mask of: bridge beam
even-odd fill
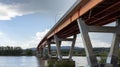
[[[106,63],[113,64],[117,64],[118,62],[118,56],[119,58],[118,53],[119,49],[120,37],[120,33],[117,32],[120,30],[120,17],[116,22],[116,26],[117,30],[116,28],[116,33],[114,33],[112,42],[110,52],[107,59]]]
[[[77,19],[78,26],[81,33],[82,38],[85,49],[87,57],[88,63],[88,64],[90,67],[97,66],[98,65],[96,57],[93,52],[92,44],[91,43],[90,38],[88,33],[89,31],[88,27],[82,19],[80,18],[81,19]]]
[[[108,26],[88,26],[89,32],[96,32],[109,33],[116,33],[116,27]],[[120,33],[119,31],[118,33]]]

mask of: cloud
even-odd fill
[[[9,46],[7,45],[13,46],[17,46],[17,43],[9,38],[5,33],[1,32],[0,33],[0,46]]]
[[[9,37],[8,35],[2,32],[0,32],[0,46],[19,46],[25,49],[26,48],[28,48],[37,47],[37,46],[40,41],[45,35],[49,30],[50,29],[46,29],[45,31],[40,32],[36,32],[36,35],[31,37],[32,38],[25,41],[17,41],[10,38]]]
[[[28,41],[21,42],[22,46],[21,44],[22,48],[30,48],[35,47],[36,48],[39,43],[49,30],[49,29],[44,30],[46,31],[36,32],[35,36],[32,36],[31,39],[26,40]]]
[[[60,13],[59,17],[60,16],[63,15],[68,9],[76,0],[68,0],[70,1],[66,0],[0,0],[0,20],[11,20],[11,19],[16,17],[17,16],[21,16],[29,14],[38,13],[48,13],[56,15],[56,14]],[[13,40],[7,36],[8,35],[2,32],[0,32],[0,45],[4,45],[7,46],[5,45],[17,46],[21,46],[25,48],[30,47],[36,47],[40,41],[48,31],[49,30],[47,30],[40,32],[36,32],[35,36],[32,36],[31,39],[25,40],[27,41],[21,42],[19,40],[19,42],[15,40]],[[90,34],[91,40],[94,47],[109,47],[111,43],[112,35],[110,34]],[[78,35],[76,43],[76,46],[83,47],[84,47],[83,44],[83,42],[80,35]],[[72,43],[66,42],[62,43],[65,45],[69,45]],[[58,19],[58,15],[57,18],[55,19]]]
[[[36,39],[40,40],[44,37],[47,32],[48,34],[49,29],[44,30],[46,31],[38,32],[36,34]]]
[[[14,17],[17,16],[21,16],[21,14],[20,13],[16,13],[18,12],[11,8],[13,7],[11,5],[7,6],[9,5],[0,4],[0,20],[9,20]]]
[[[46,31],[36,32],[35,36],[32,36],[31,39],[25,40],[27,41],[21,41],[23,42],[14,40],[13,41],[10,37],[9,39],[9,36],[6,36],[8,35],[2,32],[0,32],[0,46],[9,46],[7,45],[12,46],[20,46],[25,49],[26,48],[28,48],[37,47],[37,46],[39,43],[49,30],[49,29],[44,30]],[[107,35],[109,34],[102,34],[90,33],[90,37],[92,44],[93,47],[110,47],[112,39],[112,34]],[[80,34],[78,35],[77,36],[76,42],[75,46],[80,47],[84,47],[82,39]],[[63,43],[62,41],[62,46],[71,46],[71,42],[68,42],[64,41]],[[109,40],[108,38],[109,36]],[[108,37],[105,37],[106,36]]]
[[[54,14],[58,14],[56,13],[61,12],[64,14],[68,9],[71,5],[72,4],[77,0],[69,0],[71,1],[65,0],[1,0],[0,3],[0,20],[11,20],[11,18],[13,18],[17,16],[21,16],[29,14],[40,13],[47,13],[52,14],[50,13]],[[62,4],[64,5],[61,5]]]
[[[89,33],[90,39],[93,47],[110,47],[112,42],[113,33],[97,33],[93,32],[95,33]],[[80,34],[78,34],[77,37],[75,46],[82,47],[84,47],[82,38]],[[63,44],[62,42],[63,46],[67,46],[65,45],[69,46],[72,44],[69,42],[63,42]],[[117,24],[115,22],[111,23],[104,26],[113,26],[113,27]]]
[[[27,48],[33,47],[37,47],[37,46],[39,43],[47,33],[49,30],[50,29],[46,29],[45,31],[40,32],[36,32],[36,35],[32,37],[32,39],[25,42],[28,46]]]
[[[90,37],[91,41],[93,47],[110,47],[111,46],[112,38],[112,34],[102,34],[98,33],[100,34],[96,33],[90,33]],[[75,46],[80,47],[84,47],[83,41],[81,35],[79,34],[78,33],[76,41]],[[66,41],[62,43],[62,46],[71,46],[71,42],[68,42]],[[108,37],[105,37],[106,36]]]

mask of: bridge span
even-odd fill
[[[59,60],[63,60],[60,49],[61,43],[63,41],[71,41],[72,43],[70,50],[69,56],[69,60],[72,60],[72,57],[73,49],[75,45],[76,37],[77,37],[76,35],[80,33],[82,38],[85,49],[86,54],[88,62],[88,65],[91,67],[98,67],[98,65],[99,65],[97,60],[95,54],[94,54],[92,49],[93,49],[90,38],[88,33],[91,32],[109,33],[114,33],[113,38],[110,50],[108,57],[106,61],[106,63],[112,65],[110,64],[117,65],[118,63],[118,54],[120,39],[120,0],[77,0],[77,1],[64,15],[54,26],[44,37],[40,42],[37,47],[38,54],[39,53],[43,54],[43,52],[42,52],[45,46],[48,46],[48,54],[50,58],[51,56],[51,52],[50,48],[51,44],[56,44],[57,49],[57,53]],[[116,26],[115,27],[109,26],[104,26],[104,25],[115,22],[116,22]],[[71,36],[73,36],[73,38],[68,38]],[[107,67],[107,65],[105,66]]]

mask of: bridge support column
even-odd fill
[[[79,29],[81,33],[82,38],[85,49],[87,57],[88,63],[90,67],[93,67],[98,65],[96,57],[93,52],[92,44],[91,43],[88,32],[89,32],[88,26],[86,25],[84,21],[80,18],[81,19],[77,19],[77,24],[78,22]]]
[[[112,42],[110,52],[107,59],[106,63],[111,64],[118,64],[118,56],[119,58],[118,53],[119,49],[120,37],[120,33],[118,33],[120,29],[120,20],[119,18],[116,22],[116,33],[114,33]]]
[[[53,57],[51,55],[51,45],[50,41],[47,42],[48,48],[48,54],[49,58]]]
[[[73,35],[73,38],[58,38],[56,34],[55,37],[54,35],[57,47],[58,58],[61,60],[62,60],[62,57],[60,49],[61,43],[63,41],[71,41],[72,43],[69,54],[69,61],[73,60],[72,59],[73,51],[76,39],[76,35]]]
[[[40,54],[39,53],[41,59],[43,56],[43,48],[40,48],[39,52]]]
[[[39,48],[36,52],[36,56],[39,57],[41,57],[41,50]]]
[[[43,49],[42,53],[43,51],[42,55],[43,53],[43,58],[45,58],[46,50],[45,52],[45,47],[43,47],[42,51]]]
[[[72,43],[69,54],[69,60],[72,61],[72,57],[75,44],[76,40],[76,35],[74,35],[73,38]]]
[[[62,60],[61,49],[61,42],[57,36],[58,35],[54,35],[54,38],[56,43],[57,51],[58,59],[61,60]]]

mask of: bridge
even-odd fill
[[[37,47],[37,50],[39,54],[43,54],[43,48],[44,50],[45,46],[48,46],[48,54],[50,58],[51,56],[51,46],[52,44],[56,44],[57,49],[57,53],[58,59],[62,61],[63,59],[61,53],[60,48],[62,44],[60,43],[63,41],[68,41],[72,42],[69,54],[69,60],[72,60],[73,49],[75,45],[77,34],[80,34],[82,38],[85,49],[87,59],[89,67],[98,67],[98,65],[99,65],[95,55],[93,52],[93,49],[90,38],[88,33],[91,32],[109,33],[113,33],[112,43],[111,46],[110,51],[107,58],[106,63],[108,66],[106,64],[106,67],[112,67],[108,65],[116,65],[118,64],[118,54],[120,39],[120,5],[120,0],[77,0],[77,1],[64,15],[54,26],[44,37],[40,42]],[[115,27],[111,26],[104,26],[104,25],[115,22],[116,22],[116,26]],[[114,67],[118,67],[116,66],[112,66]]]

